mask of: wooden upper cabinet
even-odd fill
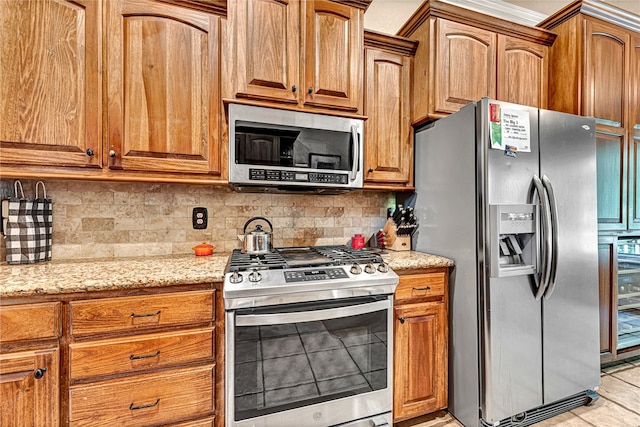
[[[499,100],[541,108],[547,108],[548,50],[547,46],[525,40],[518,39],[510,36],[499,34],[497,40],[497,87],[496,96]]]
[[[410,111],[411,103],[411,68],[413,55],[417,43],[409,40],[373,32],[365,31],[365,88],[364,97],[365,101],[364,114],[369,118],[365,123],[365,157],[364,161],[365,177],[365,188],[388,184],[400,189],[412,185],[413,136]]]
[[[0,164],[5,165],[55,165],[99,168],[101,164],[100,55],[101,2],[90,0],[23,0],[0,0],[0,26],[2,30],[2,42],[0,46],[0,138]]]
[[[434,113],[451,113],[455,112],[468,103],[476,101],[485,96],[495,98],[496,92],[496,33],[480,29],[467,25],[440,19],[436,19],[435,24],[436,41],[434,61],[435,65],[434,87],[435,95]]]
[[[237,0],[232,7],[236,8],[237,73],[238,85],[236,96],[270,100],[295,104],[298,102],[300,37],[299,28],[299,0]]]
[[[477,101],[484,97],[542,108],[547,108],[548,72],[548,47],[553,44],[556,36],[547,30],[535,28],[467,9],[437,0],[428,0],[423,3],[398,32],[398,35],[419,41],[414,61],[412,123],[416,125],[446,116],[457,111],[468,103]]]
[[[367,1],[358,2],[318,0],[240,0],[229,3],[229,17],[231,24],[231,49],[235,73],[229,78],[236,80],[235,87],[230,89],[233,97],[288,105],[294,108],[304,107],[342,110],[353,113],[362,111],[363,37],[363,8]]]
[[[598,123],[617,127],[626,127],[629,80],[630,37],[629,32],[617,26],[594,19],[585,19],[586,32],[585,55],[585,76],[584,107],[582,115],[595,117]]]
[[[220,174],[222,170],[220,151],[219,120],[219,17],[212,14],[171,5],[153,0],[120,0],[107,3],[106,31],[107,35],[107,131],[110,168],[136,171],[213,174]]]
[[[304,2],[305,16],[305,51],[303,56],[304,64],[304,104],[355,111],[361,110],[362,98],[363,28],[363,13],[360,9],[326,0],[308,0]]]
[[[630,135],[629,140],[630,146],[629,179],[629,228],[640,229],[640,34],[638,34],[632,39],[631,60],[631,74],[632,94],[630,98]]]

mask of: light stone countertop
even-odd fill
[[[229,253],[215,253],[211,256],[199,257],[191,255],[82,260],[84,261],[54,261],[25,265],[0,265],[0,298],[41,295],[48,295],[165,286],[222,282],[229,257]],[[454,265],[453,261],[443,257],[411,251],[401,252],[388,251],[389,255],[382,258],[396,271],[438,267],[450,267]]]

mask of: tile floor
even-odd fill
[[[640,357],[631,360],[603,368],[601,375],[601,384],[598,391],[600,398],[590,407],[583,406],[533,425],[539,427],[640,427]],[[458,427],[463,425],[445,411],[441,411],[424,417],[395,424],[395,427]]]

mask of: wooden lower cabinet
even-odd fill
[[[0,426],[36,427],[41,426],[59,426],[59,349],[55,347],[45,349],[22,351],[0,355]]]
[[[447,357],[448,315],[447,302],[448,269],[439,269],[433,272],[400,276],[400,281],[395,295],[394,312],[394,421],[396,422],[430,413],[447,407],[448,391]]]
[[[214,365],[207,365],[153,374],[146,374],[88,385],[74,386],[70,388],[70,424],[74,426],[117,425],[150,425],[161,424],[191,417],[213,413]]]

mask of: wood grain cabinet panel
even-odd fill
[[[143,374],[124,379],[79,386],[71,386],[70,391],[70,426],[119,425],[155,425],[171,423],[190,417],[202,416],[213,412],[214,369],[212,365],[170,371],[160,374]]]
[[[0,414],[0,426],[60,426],[59,397],[59,351],[57,347],[47,349],[26,351],[4,354],[0,354]]]
[[[5,306],[0,307],[0,342],[57,338],[60,334],[59,313],[60,307],[60,303],[56,302],[50,303],[28,304],[23,305]]]
[[[0,5],[0,27],[3,31],[0,46],[0,144],[0,164],[47,166],[52,164],[88,168],[101,168],[101,162],[100,55],[101,2],[90,0],[69,1],[65,0],[1,0]]]
[[[485,96],[495,98],[496,94],[496,34],[491,32],[455,22],[439,19],[436,23],[436,36],[437,42],[435,58],[435,113],[453,113],[470,102],[476,101]]]
[[[119,375],[200,362],[212,363],[214,359],[214,331],[210,329],[153,334],[117,339],[103,340],[69,344],[70,362],[70,376],[71,380],[108,375]]]
[[[548,50],[547,46],[525,40],[498,34],[497,43],[497,88],[496,95],[497,99],[509,102],[541,108],[547,108],[547,90]]]
[[[236,96],[298,104],[300,36],[299,30],[300,4],[298,0],[287,1],[259,0],[240,0],[230,7],[236,7],[236,26],[237,72],[238,86]]]
[[[285,104],[295,108],[317,108],[354,112],[362,111],[363,35],[363,5],[369,2],[347,2],[320,0],[242,0],[229,4],[234,70],[235,86],[229,89],[235,98],[244,98],[271,103],[277,107]]]
[[[107,132],[110,168],[146,172],[182,172],[192,174],[221,174],[219,115],[219,65],[220,33],[218,16],[195,10],[183,8],[152,0],[120,0],[107,3],[106,25],[107,43],[106,55],[107,83]]]
[[[382,35],[369,31],[365,31],[365,99],[364,114],[369,118],[365,123],[365,157],[364,162],[366,187],[389,184],[399,189],[413,186],[413,134],[411,124],[411,74],[412,58],[415,51],[416,43],[407,39]]]
[[[394,306],[394,422],[416,417],[436,411],[447,407],[448,389],[448,269],[438,269],[422,273],[401,275],[395,295]]]
[[[394,346],[397,350],[394,355],[394,422],[432,412],[447,406],[446,339],[444,333],[447,329],[446,324],[446,309],[443,303],[420,303],[398,306],[394,308],[395,319]]]
[[[71,319],[71,332],[73,336],[88,334],[109,333],[120,331],[134,331],[146,328],[209,322],[214,319],[213,302],[213,291],[196,291],[189,292],[154,295],[98,299],[99,300],[72,301],[70,305]]]

